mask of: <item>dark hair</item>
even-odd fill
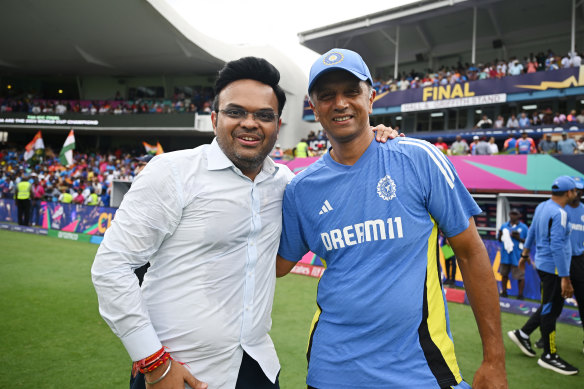
[[[219,72],[215,84],[215,96],[212,107],[213,111],[217,112],[219,108],[219,94],[227,85],[235,81],[245,79],[252,79],[267,85],[273,89],[278,101],[278,115],[281,116],[286,100],[286,96],[284,90],[277,84],[280,80],[280,73],[273,65],[263,58],[251,57],[245,57],[233,61],[227,62],[223,68]]]

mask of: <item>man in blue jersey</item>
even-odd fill
[[[510,272],[518,285],[518,293],[517,298],[521,300],[523,299],[525,273],[524,269],[518,266],[524,242],[527,235],[528,227],[520,221],[521,214],[518,209],[513,208],[509,213],[510,220],[502,225],[498,234],[498,240],[502,243],[501,247],[500,266],[499,271],[502,277],[501,286],[501,297],[507,297],[507,286]]]
[[[576,182],[570,176],[560,176],[553,182],[551,199],[539,204],[536,208],[521,257],[520,266],[526,261],[530,262],[529,255],[531,246],[535,243],[536,247],[535,259],[535,266],[541,281],[541,304],[537,311],[532,315],[522,328],[507,332],[508,336],[520,349],[526,356],[535,357],[537,353],[532,349],[529,336],[536,328],[540,327],[543,343],[543,353],[538,361],[538,365],[564,375],[578,374],[578,369],[563,360],[557,353],[555,341],[555,328],[556,320],[562,310],[564,299],[573,296],[573,288],[570,281],[570,267],[571,251],[569,235],[568,216],[564,208],[569,203],[577,197]]]
[[[565,207],[568,217],[570,233],[571,255],[572,255],[570,267],[570,278],[574,291],[574,297],[578,305],[580,318],[584,318],[584,205],[580,202],[581,198],[584,194],[584,180],[580,177],[573,177],[576,182],[576,187],[578,191],[578,195]],[[534,344],[539,348],[543,348],[543,340],[541,339]],[[584,321],[581,321],[583,326],[584,328]]]
[[[579,313],[583,328],[584,328],[584,293],[584,204],[580,201],[584,193],[584,181],[579,177],[574,177],[578,191],[578,195],[565,208],[568,215],[570,230],[570,239],[572,254],[570,269],[570,278],[574,291],[574,296],[578,304]]]
[[[535,144],[532,138],[528,137],[527,133],[522,131],[521,138],[516,141],[516,146],[517,154],[526,154],[535,153],[536,147],[535,149]]]
[[[497,289],[487,253],[474,224],[473,216],[481,211],[461,182],[449,160],[433,145],[417,139],[403,138],[380,145],[366,132],[375,95],[369,70],[359,55],[349,50],[334,49],[321,56],[312,66],[308,91],[315,117],[324,128],[332,146],[331,151],[293,179],[286,189],[283,207],[283,228],[277,263],[277,277],[287,274],[309,249],[326,261],[327,269],[320,280],[317,298],[318,310],[313,321],[308,348],[308,387],[321,389],[366,388],[469,388],[462,378],[456,359],[437,260],[438,229],[444,233],[454,250],[477,321],[484,348],[484,360],[474,377],[475,387],[507,388]]]

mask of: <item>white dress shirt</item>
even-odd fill
[[[209,388],[234,388],[244,350],[259,363],[267,377],[274,383],[280,368],[274,347],[268,333],[271,328],[271,313],[275,283],[275,260],[281,232],[281,212],[283,192],[293,173],[285,166],[275,164],[269,157],[253,182],[246,176],[225,156],[214,139],[212,143],[192,149],[163,154],[153,159],[137,177],[126,195],[97,253],[92,269],[92,277],[98,296],[100,313],[124,345],[133,361],[147,357],[164,345],[175,359],[186,364],[195,377],[209,384]],[[151,265],[140,288],[133,270],[149,261]]]

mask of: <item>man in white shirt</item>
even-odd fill
[[[268,334],[271,327],[271,312],[275,282],[275,261],[280,238],[283,190],[293,175],[289,169],[266,158],[276,143],[286,96],[279,85],[279,72],[264,59],[248,57],[227,63],[220,72],[215,85],[216,95],[211,116],[216,137],[210,145],[160,155],[151,160],[136,178],[124,199],[98,251],[92,269],[92,277],[98,296],[101,315],[119,338],[135,363],[131,388],[184,388],[186,384],[195,389],[213,388],[232,389],[277,389],[280,366],[273,344]],[[140,289],[133,271],[147,262],[151,264]]]
[[[216,98],[211,116],[216,136],[211,145],[164,154],[154,158],[137,177],[121,205],[111,226],[107,231],[92,268],[92,277],[98,296],[101,314],[125,346],[133,361],[140,361],[156,353],[164,345],[174,360],[144,374],[147,387],[184,388],[185,383],[194,388],[278,388],[279,361],[268,333],[271,326],[271,311],[275,282],[275,261],[281,230],[281,205],[284,188],[293,175],[289,169],[266,158],[276,143],[286,96],[279,85],[279,72],[265,60],[249,57],[228,63],[220,73],[216,83]],[[151,263],[141,289],[132,270],[147,262]],[[143,388],[144,378],[138,375],[132,384]]]

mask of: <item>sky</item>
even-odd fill
[[[311,0],[302,2],[289,0],[212,0],[203,2],[192,0],[165,0],[184,16],[193,15],[187,18],[197,30],[216,39],[232,44],[257,45],[268,44],[276,47],[291,58],[307,75],[311,65],[319,55],[299,44],[297,33],[388,9],[413,2],[416,0],[370,0],[366,1],[352,0]]]

